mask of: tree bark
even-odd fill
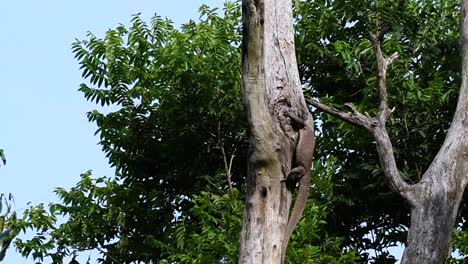
[[[443,144],[440,150],[418,184],[410,185],[401,178],[397,168],[390,139],[385,128],[386,121],[393,110],[388,107],[386,83],[386,68],[397,57],[396,53],[385,59],[379,47],[384,34],[371,35],[378,66],[379,92],[380,102],[378,114],[374,117],[359,113],[351,104],[347,104],[351,111],[346,112],[335,109],[316,101],[311,100],[307,101],[317,108],[355,125],[366,128],[374,136],[381,165],[391,189],[404,197],[411,207],[411,219],[406,246],[401,263],[406,264],[438,264],[445,263],[450,249],[450,242],[452,231],[457,220],[458,210],[468,179],[468,87],[468,17],[467,12],[468,0],[462,0],[460,20],[462,68],[462,79],[459,98],[454,117]]]
[[[281,262],[281,248],[284,232],[288,219],[292,197],[283,180],[287,177],[291,168],[297,133],[293,128],[290,120],[285,113],[292,112],[301,117],[309,124],[312,120],[304,100],[296,62],[293,30],[292,7],[291,0],[244,0],[242,4],[243,20],[243,46],[242,79],[244,106],[250,130],[250,143],[247,180],[246,207],[244,213],[243,229],[241,235],[239,264],[275,264]]]
[[[462,79],[458,102],[454,117],[443,144],[437,155],[419,183],[415,185],[414,194],[411,198],[411,223],[408,233],[407,246],[403,254],[402,263],[444,263],[449,254],[452,231],[457,220],[459,206],[468,181],[468,96],[467,92],[468,80],[468,18],[467,14],[468,0],[461,0],[460,28],[462,65]]]
[[[444,188],[439,188],[434,185],[425,190],[426,194],[420,193],[420,201],[415,202],[418,203],[411,208],[411,225],[408,231],[407,246],[404,251],[401,263],[444,263],[448,256],[450,249],[450,242],[452,231],[456,222],[457,218],[458,207],[463,193],[464,185],[451,191],[447,192]]]

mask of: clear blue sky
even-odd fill
[[[70,50],[70,45],[75,38],[85,39],[86,31],[90,31],[101,37],[107,29],[113,28],[119,23],[128,24],[132,14],[141,12],[144,18],[149,19],[154,13],[172,19],[176,25],[198,18],[197,8],[202,4],[221,7],[225,0],[94,0],[68,1],[58,0],[28,1],[0,0],[0,23],[2,27],[0,47],[0,111],[1,115],[0,138],[0,148],[4,148],[7,159],[7,165],[0,168],[0,193],[12,193],[16,201],[14,207],[20,211],[26,207],[28,202],[36,203],[58,201],[52,191],[57,186],[68,188],[73,186],[79,179],[80,173],[92,169],[94,176],[112,176],[113,172],[98,145],[98,137],[94,137],[95,125],[88,122],[85,113],[94,108],[93,104],[88,103],[77,90],[82,81],[78,66]],[[8,252],[4,263],[10,264],[25,263],[34,263],[31,259],[25,260],[11,248]]]

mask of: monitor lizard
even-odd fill
[[[285,181],[287,185],[291,190],[295,189],[297,182],[299,182],[298,192],[294,204],[291,214],[290,214],[283,238],[281,252],[281,263],[284,263],[288,242],[303,212],[308,198],[310,186],[310,173],[315,145],[315,137],[314,132],[311,126],[305,123],[304,119],[290,112],[285,114],[290,117],[292,126],[297,129],[299,134],[293,157],[292,169],[291,170]]]

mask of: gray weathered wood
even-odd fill
[[[468,180],[468,96],[467,92],[468,78],[468,18],[467,14],[468,0],[462,0],[461,14],[460,19],[461,34],[462,80],[457,107],[452,122],[442,146],[438,153],[419,183],[414,186],[414,195],[411,200],[411,224],[408,234],[407,246],[403,254],[402,263],[444,263],[449,253],[451,234],[457,219],[459,205]]]
[[[250,130],[250,145],[248,166],[246,202],[243,226],[241,237],[239,263],[246,264],[277,264],[281,262],[281,246],[291,204],[291,193],[282,181],[286,178],[290,171],[297,133],[291,126],[291,120],[284,114],[290,111],[303,118],[310,124],[312,120],[304,101],[295,56],[291,0],[244,0],[242,4],[243,20],[243,52],[242,75],[243,95],[245,110]]]
[[[449,252],[451,234],[457,219],[459,205],[468,181],[468,92],[468,17],[467,12],[468,0],[462,0],[461,16],[460,20],[461,34],[462,79],[458,104],[451,124],[442,147],[427,170],[423,175],[421,181],[416,184],[411,185],[403,181],[398,171],[394,157],[392,145],[384,124],[392,111],[388,106],[386,84],[386,70],[388,66],[398,55],[393,55],[388,58],[384,58],[380,49],[380,43],[382,36],[372,36],[374,50],[378,66],[379,92],[380,99],[379,112],[376,117],[361,114],[352,107],[349,113],[335,109],[313,100],[307,101],[312,105],[326,112],[353,124],[367,129],[374,137],[382,168],[392,190],[404,197],[411,207],[411,221],[408,233],[407,244],[402,259],[401,264],[440,264],[445,262]]]

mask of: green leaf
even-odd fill
[[[0,149],[0,158],[5,166],[6,163],[6,159],[3,149]]]
[[[13,230],[10,228],[9,228],[5,230],[1,233],[0,234],[0,243],[2,243],[9,238],[11,233],[12,233]]]

